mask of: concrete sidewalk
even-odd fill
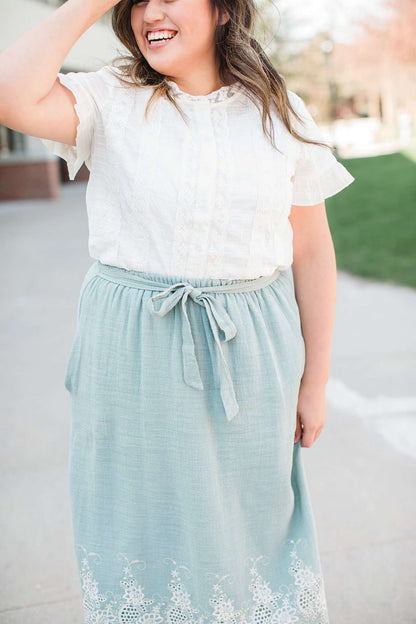
[[[0,624],[82,624],[81,594],[73,549],[68,484],[68,454],[70,427],[69,396],[62,382],[75,328],[77,301],[82,279],[93,260],[88,256],[85,182],[63,185],[61,199],[0,203],[0,215],[3,258],[1,321],[2,369],[1,384],[3,436],[1,474],[2,519],[1,524],[1,573]],[[416,414],[412,411],[416,362],[416,291],[384,284],[378,284],[339,273],[338,306],[331,379],[328,389],[328,420],[318,442],[302,451],[316,520],[331,624],[415,624],[414,593],[416,546],[415,461],[412,444],[401,443],[416,422]]]

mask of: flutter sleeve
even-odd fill
[[[74,106],[80,122],[77,127],[76,144],[75,146],[47,139],[42,139],[43,144],[54,154],[64,159],[67,163],[69,179],[73,180],[84,162],[90,170],[91,166],[95,136],[102,128],[102,113],[111,91],[111,82],[106,67],[94,72],[80,72],[58,73],[58,77],[61,83],[72,91],[76,100]]]
[[[327,198],[336,194],[352,183],[355,179],[349,172],[337,159],[329,148],[299,141],[299,150],[294,173],[292,177],[292,205],[315,205],[322,202]],[[291,91],[289,96],[293,107],[305,123],[301,125],[295,118],[294,126],[301,136],[329,143],[325,139],[321,130],[317,125],[302,99],[296,94]]]

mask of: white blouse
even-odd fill
[[[75,107],[79,121],[75,146],[42,139],[50,151],[66,160],[71,181],[85,160],[90,173],[86,194],[89,233],[88,246],[90,256],[104,263],[132,270],[191,278],[215,278],[248,279],[271,274],[276,268],[285,269],[293,263],[292,229],[288,218],[292,205],[316,205],[353,183],[354,178],[328,148],[299,142],[289,133],[276,112],[271,110],[278,152],[263,133],[260,113],[248,96],[244,86],[238,81],[203,96],[184,93],[174,81],[169,81],[171,91],[188,119],[187,124],[173,105],[165,97],[153,102],[146,121],[143,113],[154,88],[127,88],[110,72],[118,69],[108,65],[95,72],[58,73],[61,83],[72,91],[76,99]],[[289,90],[290,102],[306,121],[305,128],[292,116],[295,128],[304,136],[323,140],[323,135],[299,96]]]

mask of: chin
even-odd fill
[[[146,59],[149,64],[154,70],[163,75],[167,75],[174,69],[165,64],[151,63],[148,58]]]

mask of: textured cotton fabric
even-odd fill
[[[240,292],[202,292],[203,288],[229,286],[233,280],[196,279],[130,271],[96,262],[87,271],[80,293],[77,328],[64,382],[71,396],[72,417],[70,463],[71,508],[77,560],[82,588],[85,624],[328,624],[328,618],[315,524],[303,468],[300,442],[294,444],[298,390],[305,363],[305,351],[291,268],[279,274],[269,284],[247,292],[244,280]],[[229,420],[222,397],[222,377],[225,371],[215,334],[217,320],[222,352],[230,372],[239,411]],[[202,387],[185,381],[184,360],[189,363],[192,342]],[[184,316],[186,312],[193,336],[184,341]]]
[[[328,148],[299,142],[289,133],[275,111],[272,115],[277,151],[263,133],[260,113],[241,83],[236,82],[203,96],[192,95],[182,91],[175,82],[169,81],[171,92],[186,115],[186,121],[165,97],[151,104],[148,121],[144,117],[146,106],[153,91],[152,87],[138,88],[126,87],[117,78],[118,69],[107,65],[95,72],[58,73],[59,80],[74,93],[79,121],[75,146],[42,139],[48,149],[66,160],[71,181],[85,160],[90,172],[86,198],[89,226],[89,252],[92,258],[121,268],[194,278],[253,278],[289,267],[293,262],[292,229],[288,218],[292,205],[315,205],[349,185],[354,179]],[[293,125],[305,137],[323,140],[323,136],[300,97],[289,90],[290,101],[305,122],[304,126],[293,117]]]

